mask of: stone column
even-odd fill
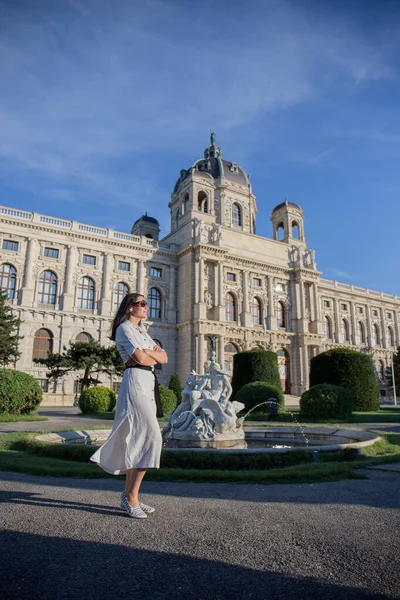
[[[397,313],[395,309],[393,312],[394,321],[395,337],[395,348],[396,348],[400,345],[399,326],[398,314]]]
[[[341,330],[339,312],[339,302],[335,297],[334,302],[334,313],[335,317],[334,332],[334,338],[337,344],[341,342]]]
[[[324,334],[323,333],[323,325],[321,319],[321,312],[320,301],[318,293],[318,287],[316,282],[312,286],[313,290],[314,306],[315,311],[314,314],[314,319],[316,324],[315,328],[315,332],[320,335]]]
[[[361,339],[359,342],[357,339],[357,327],[356,320],[355,307],[354,302],[350,302],[351,322],[351,341],[355,346],[357,343],[361,343]]]
[[[200,334],[199,334],[197,338],[198,344],[197,358],[198,358],[197,372],[201,374],[205,373],[204,372],[204,361],[205,363],[204,346],[205,342],[204,339],[204,335]]]
[[[224,368],[224,352],[225,340],[223,335],[219,335],[221,336],[218,336],[217,347],[217,351],[218,361],[221,367]]]
[[[303,384],[303,391],[309,388],[309,363],[308,346],[306,345],[302,347],[302,362]]]
[[[74,300],[73,277],[74,269],[76,266],[76,249],[73,245],[68,245],[66,263],[65,277],[64,281],[63,298],[63,310],[72,311],[73,307]]]
[[[226,321],[226,312],[224,292],[224,270],[223,263],[219,261],[218,266],[218,303],[219,321]]]
[[[372,327],[371,312],[371,308],[367,303],[366,307],[367,327],[367,343],[369,347],[372,347]]]
[[[110,281],[110,277],[112,257],[108,253],[103,253],[102,283],[101,299],[100,304],[100,315],[109,315],[111,310],[111,304]]]
[[[268,329],[277,331],[277,326],[274,307],[274,294],[273,287],[274,279],[272,275],[268,275],[268,280]]]
[[[194,301],[196,305],[199,303],[199,288],[198,284],[199,280],[199,260],[195,258],[194,267],[194,276],[195,288]]]
[[[176,267],[170,264],[169,271],[169,297],[168,318],[168,322],[175,324],[177,320],[176,294]]]
[[[242,313],[241,320],[243,326],[247,327],[251,327],[252,325],[251,315],[249,311],[249,303],[248,296],[249,292],[248,283],[248,272],[244,270],[242,272],[242,279],[243,283],[242,287],[243,297]]]
[[[383,348],[387,348],[387,326],[386,319],[385,310],[386,309],[382,308],[380,309],[381,315],[381,327],[382,331],[381,336],[382,337],[381,342],[381,346],[383,346]]]
[[[33,267],[37,258],[38,252],[38,248],[35,239],[29,237],[27,245],[24,273],[23,283],[21,291],[21,304],[25,305],[32,306],[34,299],[34,286],[35,288],[33,277]]]
[[[199,301],[200,303],[204,303],[204,258],[200,257],[199,260],[198,286],[199,292]]]
[[[141,294],[145,294],[144,286],[144,282],[145,268],[143,259],[138,259],[137,268],[137,292]]]

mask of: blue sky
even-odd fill
[[[316,250],[318,268],[329,278],[400,295],[400,279],[398,273],[400,197],[400,5],[397,0],[229,0],[192,2],[188,0],[0,0],[0,82],[0,182],[1,204],[126,231],[145,210],[159,219],[164,236],[168,231],[170,194],[180,171],[202,156],[213,128],[225,158],[238,162],[250,175],[258,206],[257,233],[271,236],[270,211],[285,198],[300,204],[305,212],[305,231],[308,245]]]

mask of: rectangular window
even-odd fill
[[[15,241],[9,240],[3,240],[2,249],[11,251],[16,252],[18,251],[19,243]]]
[[[84,254],[82,260],[83,264],[94,265],[96,265],[96,257],[92,255],[88,255]]]
[[[58,259],[59,257],[59,250],[54,248],[46,247],[44,249],[44,256],[50,258]]]
[[[277,283],[276,286],[276,291],[278,291],[282,292],[286,289],[285,288],[284,284],[280,283]]]
[[[227,275],[227,280],[230,281],[236,281],[236,274],[234,273],[228,272]]]
[[[119,261],[118,262],[118,269],[124,271],[129,272],[131,266],[129,262]]]
[[[363,314],[363,308],[361,307],[357,307],[357,310],[358,314]]]
[[[372,315],[374,316],[378,316],[378,311],[374,309],[372,311]]]
[[[253,278],[253,286],[261,287],[262,283],[261,279],[259,278]]]
[[[158,277],[158,278],[162,277],[162,269],[160,268],[155,267],[151,267],[150,270],[150,276],[153,277]]]
[[[347,311],[347,304],[343,303],[341,305],[341,310],[346,311]]]
[[[37,380],[43,392],[48,392],[49,382],[47,378],[45,379],[39,379]]]
[[[387,313],[387,318],[390,319],[392,319],[392,313],[390,312]]]
[[[329,308],[330,306],[330,301],[326,300],[323,301],[323,305],[325,308]]]

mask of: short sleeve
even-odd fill
[[[115,341],[120,354],[122,359],[125,364],[129,359],[137,347],[132,333],[127,328],[121,325],[117,328]]]

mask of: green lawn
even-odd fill
[[[25,415],[11,415],[7,413],[0,413],[0,422],[20,422],[41,421],[46,421],[49,419],[46,417],[38,416],[37,412],[33,412]]]
[[[299,409],[292,409],[291,410],[271,418],[265,413],[251,413],[248,418],[248,422],[255,421],[264,421],[274,423],[294,423],[293,416],[300,423],[334,424],[347,423],[345,424],[368,423],[400,423],[400,406],[397,407],[382,407],[379,411],[365,412],[353,412],[352,416],[346,419],[316,419],[304,418],[300,416]]]
[[[317,462],[307,462],[289,466],[274,466],[243,469],[238,467],[237,460],[234,466],[222,461],[215,460],[220,468],[214,469],[209,466],[203,469],[191,468],[186,454],[185,468],[173,467],[165,467],[158,470],[150,469],[146,475],[146,479],[157,481],[233,482],[240,483],[302,483],[331,481],[348,478],[364,478],[356,469],[386,462],[400,462],[400,434],[383,434],[379,432],[382,438],[379,442],[362,450],[360,456],[355,452],[350,460],[351,453],[320,453]],[[112,477],[87,460],[95,449],[87,446],[47,444],[39,444],[33,438],[41,432],[8,433],[0,436],[0,470],[13,471],[36,475],[65,477],[94,478]],[[197,458],[193,465],[199,462]]]

